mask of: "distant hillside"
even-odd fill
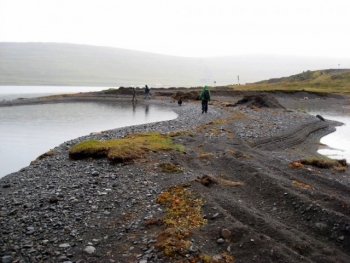
[[[324,70],[320,70],[312,71],[308,70],[301,73],[289,76],[290,77],[274,78],[270,79],[249,84],[241,87],[242,89],[249,90],[287,90],[291,91],[300,90],[304,90],[318,92],[328,92],[335,93],[350,94],[350,69],[328,69]]]
[[[265,84],[280,83],[278,84],[285,83],[302,82],[310,84],[317,86],[325,85],[332,81],[337,81],[338,85],[346,82],[350,82],[350,69],[327,69],[325,70],[321,70],[311,71],[309,70],[305,72],[297,74],[287,77],[278,78],[274,78],[257,82],[254,84]],[[332,83],[333,86],[336,83]]]
[[[43,43],[0,43],[0,85],[50,85],[73,86],[96,86],[109,87],[148,84],[152,86],[159,83],[166,87],[173,86],[181,86],[188,87],[192,86],[213,85],[215,80],[218,86],[238,83],[238,75],[240,84],[253,82],[272,77],[277,77],[289,75],[305,70],[310,70],[322,68],[329,68],[340,63],[347,63],[338,60],[326,59],[304,58],[273,56],[235,56],[212,58],[188,58],[162,55],[114,48],[67,44]]]

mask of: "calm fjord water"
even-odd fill
[[[24,167],[28,166],[30,162],[42,154],[64,142],[94,132],[134,125],[173,119],[177,117],[177,114],[167,108],[151,105],[150,106],[138,104],[114,102],[76,102],[74,103],[66,103],[33,105],[6,107],[0,107],[0,141],[1,145],[0,150],[0,177],[19,170]]]
[[[0,101],[5,100],[11,100],[19,98],[30,98],[50,95],[55,94],[66,94],[73,93],[86,92],[99,91],[109,89],[105,87],[78,87],[72,86],[74,87],[58,86],[0,86]]]

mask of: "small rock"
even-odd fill
[[[17,206],[22,204],[22,201],[15,199],[13,201],[13,205]]]
[[[12,261],[12,256],[8,255],[4,256],[2,258],[2,263],[11,263]]]
[[[56,195],[52,195],[49,200],[50,203],[57,203],[58,201],[58,197]]]
[[[213,258],[213,260],[218,261],[222,260],[222,256],[220,255],[214,255]]]
[[[315,223],[316,228],[320,230],[321,231],[328,229],[327,228],[327,224],[319,222],[317,223]]]
[[[23,248],[29,249],[27,248],[32,248],[33,245],[31,244],[25,244],[24,243]]]
[[[212,219],[216,219],[219,215],[219,213],[215,213],[211,218]]]
[[[338,237],[339,242],[340,241],[342,241],[346,238],[343,236],[342,236]]]
[[[217,239],[217,243],[220,244],[222,244],[226,241],[222,238],[218,238],[220,239]]]
[[[62,248],[66,248],[70,247],[70,244],[66,243],[62,243],[64,244],[60,244],[59,247]]]
[[[64,229],[65,232],[71,232],[72,230],[69,226],[65,226]]]
[[[29,249],[28,252],[29,254],[34,253],[37,251],[33,248]]]
[[[92,246],[87,246],[84,250],[84,252],[91,255],[92,254],[95,252],[96,248]]]
[[[92,176],[99,176],[99,172],[95,171],[93,171],[92,174]]]
[[[230,237],[231,235],[231,231],[227,229],[222,229],[221,232],[221,236],[226,239]]]
[[[22,206],[25,208],[29,208],[32,207],[32,204],[30,203],[26,203]]]

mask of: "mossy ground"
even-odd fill
[[[162,168],[162,172],[167,173],[181,173],[182,171],[181,169],[174,164],[172,163],[161,163],[160,166]]]
[[[181,151],[183,150],[183,146],[172,143],[172,136],[155,132],[151,133],[131,134],[121,139],[116,139],[103,141],[95,140],[90,140],[84,141],[71,147],[69,151],[69,155],[72,159],[99,158],[106,157],[112,161],[118,163],[131,163],[147,154],[148,151],[163,151],[176,150]]]

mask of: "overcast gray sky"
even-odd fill
[[[113,47],[151,52],[178,56],[199,57],[256,54],[266,54],[350,58],[350,36],[349,32],[350,20],[350,0],[183,0],[0,0],[0,42],[50,42],[71,43]]]

